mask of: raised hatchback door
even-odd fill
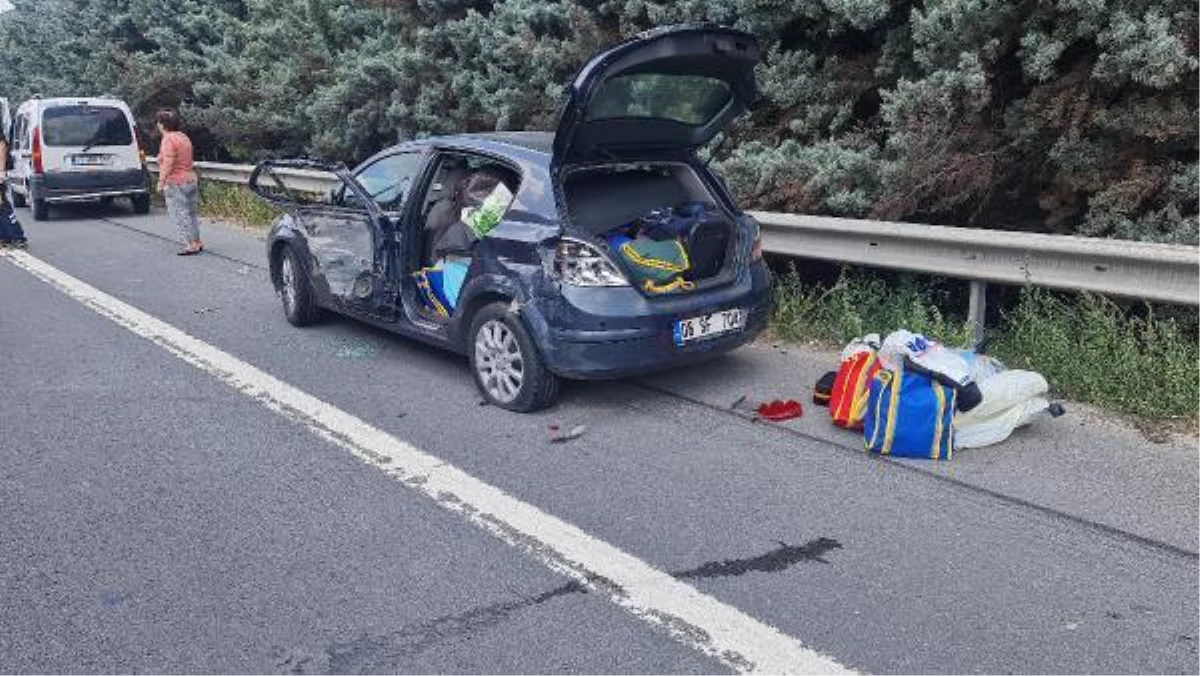
[[[568,100],[561,116],[554,143],[555,161],[562,164],[594,159],[630,157],[644,152],[678,149],[694,149],[709,141],[737,116],[755,104],[759,96],[753,70],[760,57],[756,37],[733,29],[708,25],[676,25],[648,31],[598,54],[584,66],[570,87]]]

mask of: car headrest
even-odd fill
[[[502,172],[487,168],[482,168],[471,172],[463,182],[461,190],[461,201],[466,206],[476,206],[482,203],[493,190],[500,184],[504,184],[511,190],[510,179]]]

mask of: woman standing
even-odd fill
[[[0,131],[0,248],[25,248],[27,244],[26,238],[22,228],[17,219],[11,202],[7,180],[6,168],[9,154],[7,140],[2,131]]]
[[[173,110],[160,110],[157,115],[157,127],[162,139],[159,154],[159,170],[158,189],[164,196],[170,219],[180,232],[186,245],[177,255],[192,255],[200,253],[204,248],[199,235],[198,202],[198,178],[193,168],[193,146],[187,135],[180,131],[181,124],[179,114]]]

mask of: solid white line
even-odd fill
[[[77,279],[22,251],[11,251],[1,255],[73,299],[219,379],[272,410],[301,423],[323,437],[511,545],[528,553],[546,566],[573,579],[646,622],[666,629],[675,639],[743,673],[851,673],[847,668],[766,624],[679,581],[635,557],[588,534],[578,528],[508,494],[411,445]]]

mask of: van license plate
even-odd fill
[[[740,307],[708,315],[679,320],[674,323],[674,341],[677,346],[682,346],[688,343],[742,330],[745,326],[746,314]]]
[[[72,160],[73,166],[100,166],[108,164],[110,160],[110,156],[106,155],[73,155]]]

